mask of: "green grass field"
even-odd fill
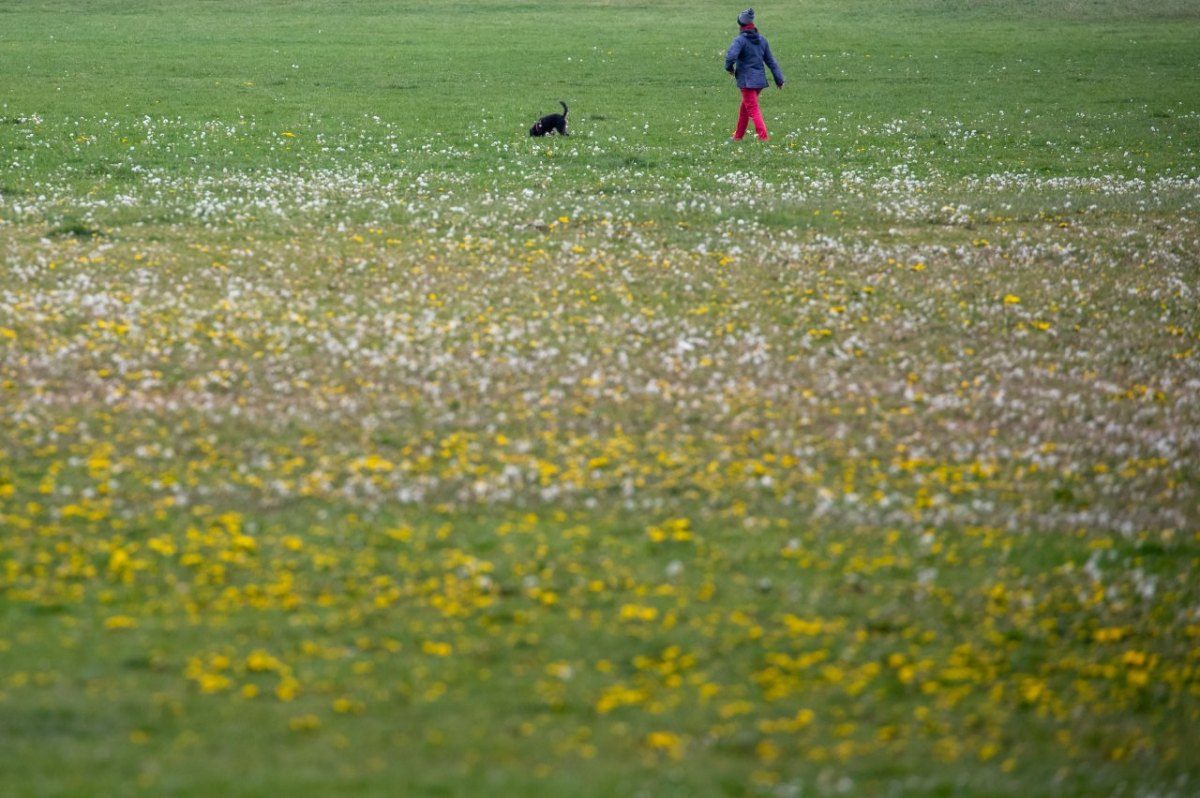
[[[1188,1],[826,0],[755,7],[788,81],[761,98],[772,141],[729,143],[738,96],[721,67],[740,5],[614,0],[432,4],[370,0],[42,1],[0,6],[0,794],[16,796],[1198,796],[1200,789],[1200,6]],[[531,141],[528,125],[568,101],[572,136]]]

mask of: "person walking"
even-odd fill
[[[725,70],[734,76],[741,95],[738,119],[732,140],[740,142],[752,121],[758,138],[763,141],[768,140],[768,132],[759,107],[759,93],[768,86],[766,68],[770,69],[775,83],[780,90],[784,85],[784,76],[772,53],[767,40],[758,30],[754,22],[755,12],[751,7],[739,14],[737,20],[740,30],[727,52],[725,60]]]

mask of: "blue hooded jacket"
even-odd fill
[[[770,49],[767,39],[755,28],[749,27],[742,30],[738,37],[734,39],[726,55],[725,64],[726,71],[735,73],[738,88],[759,89],[766,88],[768,83],[764,66],[770,68],[772,75],[777,86],[783,86],[784,76]]]

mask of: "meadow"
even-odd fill
[[[815,0],[755,8],[788,80],[762,94],[771,141],[728,143],[738,99],[721,63],[741,8],[711,2],[244,0],[240,3],[43,0],[0,7],[0,793],[16,796],[811,796],[1200,796],[1200,22],[1194,2],[1093,0]],[[561,99],[570,104],[571,137],[529,140],[526,129]]]

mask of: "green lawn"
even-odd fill
[[[1190,796],[1200,789],[1200,177],[1200,10],[1188,1],[819,2],[755,8],[788,80],[761,98],[772,141],[729,144],[738,95],[721,67],[739,9],[710,3],[583,2],[434,4],[269,0],[230,3],[43,0],[0,7],[0,793],[22,796],[611,795]],[[529,140],[530,123],[568,101],[572,136]]]

